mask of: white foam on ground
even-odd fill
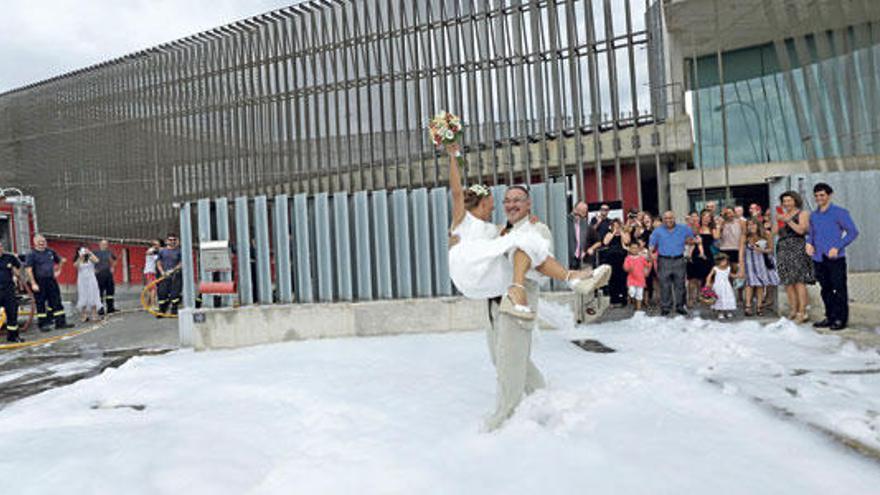
[[[136,358],[95,378],[20,401],[0,412],[0,493],[284,493],[447,493],[676,493],[877,493],[880,477],[878,465],[751,400],[757,395],[824,425],[841,429],[867,443],[877,442],[876,424],[864,421],[880,408],[878,375],[838,375],[830,371],[875,366],[878,356],[785,322],[767,326],[637,316],[629,320],[544,333],[533,357],[550,382],[548,388],[528,397],[506,426],[494,434],[479,433],[480,421],[492,408],[495,384],[483,333],[474,333],[308,341],[221,352],[197,353],[182,351],[161,356]],[[596,338],[619,352],[610,354],[586,353],[568,342],[568,338]],[[542,306],[541,313],[564,319],[561,308]],[[128,405],[146,405],[141,412]],[[797,368],[813,371],[795,375]]]

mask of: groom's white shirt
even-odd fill
[[[528,215],[513,225],[512,230],[517,230],[532,231],[537,233],[544,238],[550,243],[550,252],[553,252],[553,240],[551,231],[544,223],[540,222],[532,223],[530,220],[530,215]],[[548,280],[548,277],[532,269],[527,272],[526,277],[529,279],[541,284]],[[512,254],[509,255],[512,262]]]

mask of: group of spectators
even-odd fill
[[[18,326],[18,287],[26,285],[33,294],[36,305],[36,316],[39,330],[44,331],[72,328],[63,305],[58,279],[67,260],[49,247],[44,236],[34,235],[32,249],[22,259],[10,253],[4,253],[0,243],[0,306],[4,311],[7,342],[16,343],[22,341]],[[118,260],[117,256],[110,248],[108,240],[104,239],[99,242],[95,250],[82,243],[76,250],[73,261],[77,271],[77,282],[76,307],[82,324],[116,312],[114,274]],[[163,278],[156,289],[149,291],[149,305],[158,307],[157,315],[161,317],[176,314],[182,286],[182,279],[179,273],[181,254],[176,234],[171,233],[163,240],[153,240],[146,253],[144,272],[146,284],[155,281],[157,277]]]
[[[595,216],[589,218],[587,205],[581,201],[572,211],[569,236],[570,265],[574,268],[609,263],[613,271],[607,290],[611,305],[624,306],[629,302],[639,311],[644,303],[650,307],[659,299],[660,315],[686,314],[701,301],[711,306],[719,319],[731,318],[740,306],[745,316],[762,316],[775,295],[777,286],[783,286],[788,299],[789,319],[798,323],[809,321],[807,285],[819,282],[827,317],[813,325],[837,330],[845,328],[848,322],[845,249],[859,234],[847,210],[831,203],[833,189],[828,184],[820,183],[813,188],[816,209],[812,212],[805,210],[803,200],[797,192],[788,191],[779,196],[780,204],[773,209],[754,203],[748,206],[748,215],[742,206],[720,207],[711,200],[701,212],[692,212],[679,224],[673,211],[667,211],[659,219],[644,211],[628,211],[623,219],[609,217],[610,207],[603,204]]]
[[[82,245],[78,248],[74,261],[77,271],[77,301],[76,306],[82,322],[87,322],[115,312],[115,287],[113,275],[117,261],[116,255],[111,251],[107,240],[100,240],[97,251],[92,251],[88,246]],[[144,273],[144,284],[150,284],[158,278],[166,277],[156,286],[151,287],[147,294],[148,307],[157,307],[159,317],[176,314],[180,299],[182,279],[179,275],[181,256],[177,235],[170,232],[164,240],[156,239],[152,240],[145,254]]]

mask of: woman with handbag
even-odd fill
[[[753,217],[746,222],[746,232],[741,241],[740,258],[744,261],[745,275],[744,312],[745,316],[752,316],[752,299],[754,294],[756,310],[754,314],[763,317],[763,306],[765,289],[779,284],[779,277],[776,270],[772,235],[764,229],[763,224]]]

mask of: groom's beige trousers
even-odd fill
[[[486,420],[485,428],[490,431],[497,428],[511,416],[525,394],[530,394],[546,385],[541,373],[530,359],[532,332],[535,322],[519,319],[498,311],[498,304],[490,301],[489,306],[491,324],[488,333],[488,343],[492,362],[496,369],[497,381],[496,411]],[[538,283],[528,279],[525,284],[531,309],[536,312],[539,295]]]

